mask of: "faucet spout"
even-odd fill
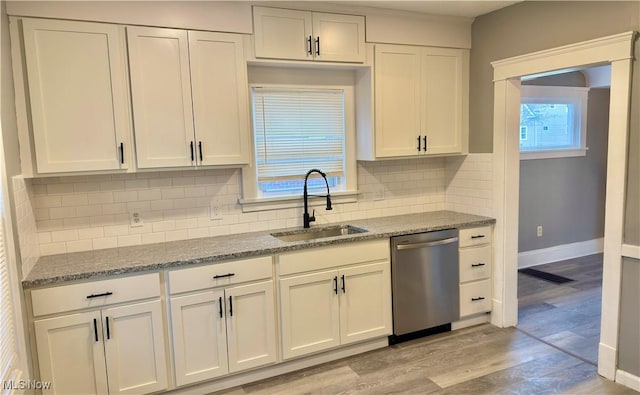
[[[327,201],[326,210],[332,210],[329,187],[328,182],[326,178],[326,174],[318,169],[311,169],[306,173],[304,181],[303,197],[304,203],[303,226],[305,228],[310,228],[310,223],[315,221],[315,209],[312,215],[309,215],[308,210],[308,190],[307,186],[308,178],[312,173],[316,173],[320,174],[323,178],[325,182],[327,189],[327,193],[326,197]]]

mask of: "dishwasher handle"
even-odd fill
[[[449,244],[457,242],[460,239],[457,237],[453,237],[451,238],[443,239],[434,241],[417,243],[407,244],[398,244],[396,247],[397,250],[403,250],[419,248],[436,246]]]

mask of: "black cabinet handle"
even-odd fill
[[[230,309],[229,307],[230,316],[233,316],[233,311],[232,296],[229,296],[229,301]]]
[[[219,297],[219,315],[221,319],[223,316],[222,298],[223,297]]]
[[[486,299],[483,297],[478,297],[476,298],[472,298],[471,301],[478,301]]]
[[[485,266],[485,263],[480,263],[476,264],[472,264],[471,267],[480,267]]]
[[[421,149],[421,137],[419,136],[418,135],[417,140],[418,144],[417,149],[420,153]]]
[[[106,321],[106,325],[107,339],[110,339],[110,329],[109,318],[107,315],[105,321]]]
[[[319,35],[316,39],[316,55],[319,56],[320,54],[320,39]]]
[[[97,321],[98,320],[94,318],[93,320],[94,330],[94,337],[96,342],[98,342],[99,341],[98,336]]]
[[[334,282],[334,291],[337,296],[338,292],[338,277],[336,276],[335,275],[333,280]]]
[[[198,146],[199,150],[199,154],[200,162],[204,161],[203,160],[203,156],[202,141],[199,141]]]
[[[217,275],[213,276],[213,279],[216,279],[230,277],[235,276],[235,273],[229,273],[227,274],[221,275]]]
[[[427,150],[427,136],[425,136],[427,135],[423,136],[423,149],[425,153]]]
[[[194,151],[194,142],[192,141],[191,140],[190,145],[191,161],[193,162],[195,160]]]
[[[121,160],[121,164],[123,164],[125,163],[124,154],[124,144],[125,143],[121,142],[119,147]]]
[[[472,234],[471,239],[476,239],[483,238],[486,236],[484,235],[473,235]]]
[[[312,40],[312,36],[310,35],[307,39],[308,48],[307,51],[309,55],[313,55]]]
[[[342,289],[343,293],[346,293],[345,276],[346,275],[342,275],[341,277],[342,283]]]
[[[104,297],[109,296],[113,294],[112,292],[104,292],[106,293],[96,294],[92,294],[87,296],[86,299],[90,299],[100,297]]]

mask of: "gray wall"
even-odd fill
[[[628,258],[623,261],[622,280],[620,334],[619,340],[620,342],[618,367],[627,372],[640,377],[640,303],[640,289],[637,284],[640,284],[640,261]]]
[[[582,2],[566,1],[526,1],[476,18],[472,26],[472,46],[470,64],[470,152],[492,152],[493,122],[493,70],[489,62],[519,55],[632,30],[640,31],[640,2],[586,1]],[[640,67],[637,59],[634,63],[634,77],[629,152],[629,167],[625,231],[625,239],[627,243],[640,245],[640,84]],[[640,55],[640,39],[635,44],[636,57]]]
[[[604,236],[604,215],[609,103],[609,89],[591,89],[589,93],[587,124],[587,155],[578,157],[526,160],[520,160],[519,227],[519,252],[523,252],[560,245],[600,238]],[[539,225],[543,226],[543,237],[537,237],[535,228]]]

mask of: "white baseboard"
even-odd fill
[[[640,377],[636,376],[632,374],[621,370],[617,370],[616,375],[616,382],[634,390],[640,392]]]
[[[617,358],[617,350],[609,345],[600,342],[598,352],[598,362],[597,366],[598,370],[598,374],[612,381],[616,380],[615,379]]]
[[[518,269],[559,261],[579,257],[603,252],[604,248],[604,238],[600,238],[586,241],[573,243],[535,250],[518,253]]]
[[[640,260],[640,246],[635,245],[623,244],[621,248],[621,255],[624,257],[636,259],[636,260]]]

